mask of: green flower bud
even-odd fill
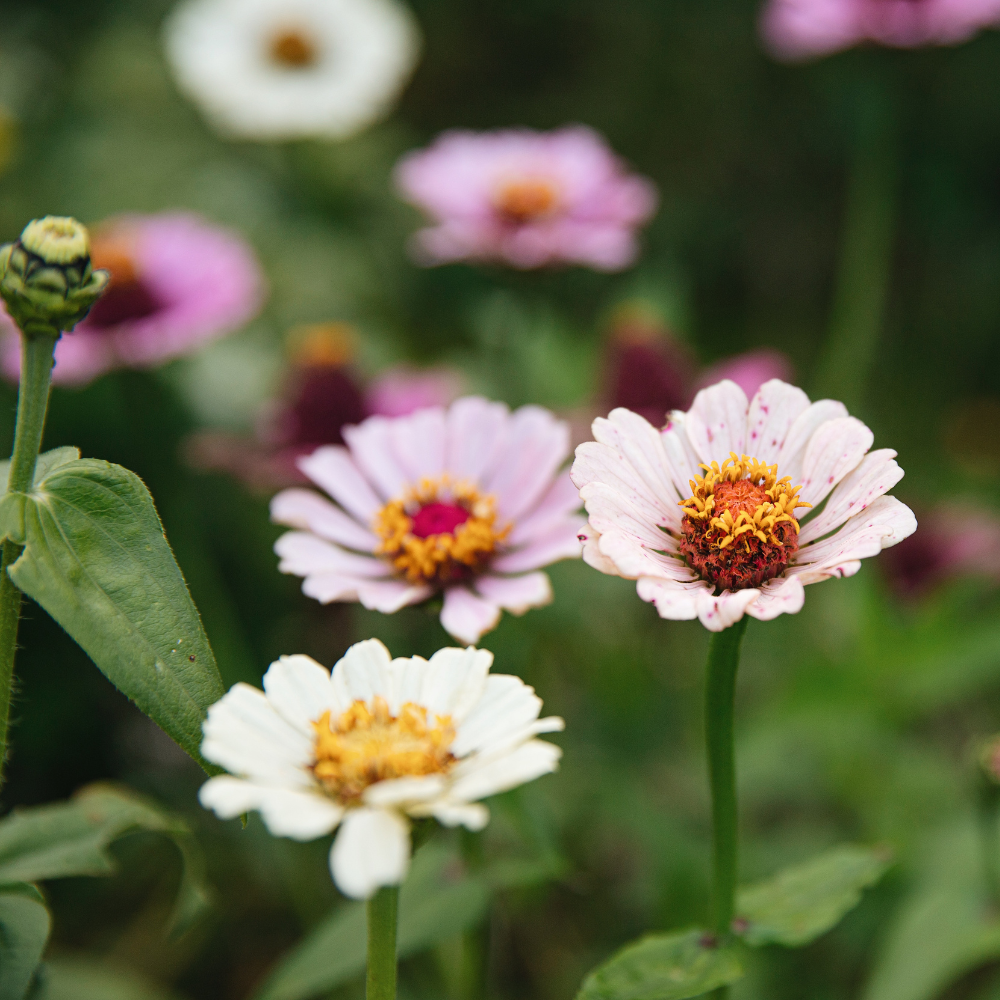
[[[84,318],[110,282],[108,272],[91,268],[89,236],[87,229],[73,218],[48,216],[28,223],[18,241],[0,248],[0,293],[12,317],[26,334],[69,331]]]

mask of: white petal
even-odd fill
[[[831,400],[820,400],[810,405],[794,422],[788,432],[778,458],[779,476],[790,476],[793,485],[800,485],[803,478],[802,464],[806,448],[813,434],[824,422],[848,416],[847,411],[842,403]]]
[[[357,899],[368,899],[379,887],[399,884],[405,879],[410,859],[410,834],[407,820],[394,811],[384,809],[358,808],[347,811],[331,850],[330,865],[335,883],[344,894]]]
[[[346,448],[334,445],[321,447],[309,455],[299,459],[297,463],[302,472],[323,489],[348,511],[364,524],[369,524],[382,503],[351,458]]]
[[[600,535],[590,525],[584,525],[578,533],[578,539],[583,545],[582,557],[585,563],[595,569],[605,574],[621,576],[615,564],[600,552],[599,543]]]
[[[358,601],[358,589],[363,583],[362,578],[332,573],[316,573],[306,577],[301,588],[305,595],[325,604],[337,601]]]
[[[491,760],[482,766],[470,768],[452,784],[450,797],[460,801],[473,801],[505,791],[556,770],[562,752],[560,748],[546,741],[532,740],[521,745],[508,754]]]
[[[738,591],[724,591],[716,597],[705,593],[698,597],[698,617],[704,627],[714,632],[722,631],[741,619],[746,612],[748,606],[760,596],[760,591],[756,589],[747,589]]]
[[[410,584],[403,581],[391,580],[367,581],[358,583],[358,600],[366,608],[388,614],[394,613],[403,607],[420,603],[432,595],[433,589],[429,586],[421,584]]]
[[[690,582],[680,582],[663,578],[643,577],[637,581],[637,593],[642,600],[652,603],[661,618],[672,620],[689,620],[698,616],[699,601],[702,595],[710,595],[714,589],[708,582],[700,579]]]
[[[391,421],[391,428],[394,456],[412,483],[426,477],[438,477],[444,471],[445,451],[445,411],[440,408],[427,408],[416,412],[406,417],[397,418]]]
[[[344,814],[343,807],[317,791],[299,791],[269,787],[224,776],[211,779],[203,785],[199,793],[199,800],[204,807],[212,809],[220,818],[232,818],[254,809],[259,811],[266,826],[272,834],[307,841],[322,836],[335,828]]]
[[[614,563],[620,575],[626,578],[660,577],[681,582],[691,582],[698,579],[697,574],[681,559],[670,552],[677,549],[677,544],[666,536],[659,552],[653,550],[627,531],[613,530],[602,534],[598,543],[601,553]]]
[[[727,379],[698,392],[687,416],[687,433],[702,462],[709,464],[715,459],[721,463],[732,451],[739,455],[745,452],[745,438],[748,410],[748,402],[743,389],[733,382]]]
[[[520,576],[506,577],[487,575],[479,577],[475,582],[475,589],[483,597],[515,615],[520,615],[532,608],[544,606],[552,602],[553,594],[549,577],[544,572],[532,572]]]
[[[283,490],[273,498],[270,505],[270,515],[273,522],[308,531],[324,539],[335,542],[360,551],[372,552],[379,542],[376,536],[333,504],[311,490],[294,488]]]
[[[666,460],[672,473],[674,488],[679,502],[689,497],[692,493],[691,482],[702,471],[700,467],[701,461],[695,450],[687,430],[688,424],[687,414],[680,411],[673,411],[660,434]]]
[[[453,586],[445,591],[444,602],[440,618],[442,626],[448,633],[460,641],[472,644],[476,643],[484,633],[492,630],[499,623],[501,611],[498,605],[478,597],[465,587]]]
[[[390,664],[391,692],[387,699],[392,713],[397,716],[403,705],[409,702],[421,705],[425,675],[429,661],[419,656],[403,658],[394,658]]]
[[[280,557],[279,571],[302,576],[323,573],[373,578],[384,578],[390,574],[390,567],[381,560],[348,551],[307,532],[290,531],[279,537],[274,546],[275,553]]]
[[[344,711],[349,706],[338,703],[332,683],[329,671],[310,657],[300,654],[281,657],[271,664],[263,679],[263,684],[268,700],[285,720],[305,733],[311,740],[314,736],[312,725],[326,711],[338,713]]]
[[[407,777],[376,782],[368,787],[363,794],[363,799],[366,805],[377,808],[396,806],[404,808],[414,804],[425,802],[430,799],[440,798],[445,793],[446,781],[443,775],[434,774],[416,777]]]
[[[422,680],[419,696],[414,699],[434,715],[451,717],[454,724],[458,725],[481,699],[486,688],[488,674],[493,661],[493,654],[487,650],[480,650],[471,646],[465,649],[445,648],[437,651],[424,665]]]
[[[773,379],[761,385],[751,402],[747,419],[746,454],[769,464],[777,463],[783,446],[793,424],[810,406],[808,396],[799,388],[788,384],[778,379]],[[786,474],[779,470],[779,475]]]
[[[387,649],[379,640],[373,638],[356,643],[350,647],[334,667],[332,673],[332,682],[340,702],[347,705],[359,700],[370,704],[376,695],[388,700],[391,695],[391,658]]]
[[[482,830],[488,823],[490,817],[489,810],[484,806],[478,803],[455,803],[448,801],[440,801],[415,807],[409,810],[411,816],[431,816],[447,827],[453,827],[461,825],[472,831]]]
[[[509,412],[505,404],[488,401],[480,397],[465,397],[454,402],[449,409],[447,417],[446,467],[457,478],[478,482],[488,473],[505,442]]]
[[[545,534],[535,537],[523,548],[505,553],[494,558],[491,563],[491,569],[500,573],[519,573],[540,568],[564,559],[581,557],[578,534],[586,519],[582,517],[573,517],[549,529]]]
[[[557,476],[551,487],[536,507],[517,521],[508,539],[508,545],[518,546],[542,534],[564,522],[568,516],[583,508],[578,489],[571,480],[567,471]]]
[[[511,675],[492,675],[487,680],[482,694],[477,704],[459,725],[451,750],[456,757],[464,757],[513,732],[517,731],[537,720],[542,707],[542,702],[533,689],[518,677]]]
[[[810,439],[803,458],[801,499],[815,506],[824,499],[836,485],[852,470],[856,468],[873,442],[874,436],[870,429],[854,417],[845,417],[829,421],[820,426]]]
[[[769,581],[760,587],[760,596],[747,607],[746,613],[751,616],[760,620],[770,620],[784,613],[797,613],[803,606],[805,597],[802,582],[798,577],[780,577]]]
[[[889,491],[903,476],[903,471],[894,460],[896,452],[890,449],[883,449],[867,454],[862,462],[837,485],[821,511],[804,525],[799,535],[800,546],[820,538],[842,524],[850,517],[863,511],[877,498]]]
[[[386,500],[396,497],[402,493],[408,482],[408,478],[394,456],[392,438],[392,420],[381,416],[373,416],[354,427],[345,428],[343,432],[344,439],[350,447],[353,460]]]

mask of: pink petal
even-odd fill
[[[517,522],[508,539],[510,545],[514,546],[524,543],[554,527],[564,520],[566,516],[579,510],[583,505],[577,488],[570,479],[568,472],[559,474],[551,487],[536,507]]]
[[[764,584],[760,589],[760,596],[747,607],[746,613],[760,620],[770,620],[784,613],[797,613],[804,604],[804,589],[801,579],[797,577],[779,577]]]
[[[445,451],[445,411],[439,407],[417,411],[409,416],[392,420],[390,424],[394,454],[397,461],[412,484],[426,477],[438,477],[444,471]]]
[[[475,644],[485,632],[493,630],[499,622],[501,612],[497,604],[479,597],[472,593],[467,587],[451,587],[445,591],[444,602],[440,618],[441,624],[446,631],[461,642]]]
[[[363,581],[358,577],[334,573],[321,572],[312,574],[305,578],[302,585],[302,590],[305,595],[323,604],[338,602],[352,602],[358,600],[358,587]]]
[[[748,409],[748,402],[742,389],[732,381],[725,380],[700,391],[687,415],[687,433],[702,462],[709,464],[714,460],[721,462],[733,452],[740,456],[745,450],[745,437]]]
[[[429,598],[433,592],[431,587],[424,585],[413,585],[403,581],[390,580],[380,581],[365,580],[358,583],[358,600],[366,608],[388,614],[394,613],[403,607],[419,603]]]
[[[446,467],[456,478],[478,481],[491,469],[496,456],[505,443],[509,410],[503,403],[490,402],[480,397],[466,397],[456,401],[449,409],[447,419]]]
[[[670,414],[666,425],[661,432],[661,439],[668,466],[671,470],[674,487],[680,500],[687,499],[692,493],[691,481],[701,472],[699,458],[695,451],[687,430],[687,415],[680,411],[675,411]]]
[[[698,617],[704,627],[713,632],[722,631],[741,619],[751,604],[759,598],[761,591],[754,589],[747,589],[734,592],[726,591],[716,597],[704,592],[698,596]]]
[[[648,518],[613,487],[595,481],[584,488],[590,524],[601,533],[614,530],[621,530],[631,535],[640,543],[655,553],[663,550],[675,555],[679,549],[678,537],[663,530],[653,521]]]
[[[800,485],[802,481],[802,463],[809,440],[820,426],[827,421],[848,416],[847,410],[842,403],[830,400],[821,400],[810,405],[794,422],[788,432],[778,458],[779,476],[790,476],[793,485]]]
[[[826,422],[818,428],[811,438],[806,450],[802,468],[803,474],[801,499],[815,506],[828,495],[837,483],[859,464],[873,442],[874,436],[870,429],[854,417],[845,417]]]
[[[809,406],[808,396],[800,389],[777,379],[772,379],[761,386],[751,401],[747,421],[746,450],[748,455],[770,464],[777,462],[783,445],[794,422]]]
[[[377,538],[333,504],[311,490],[292,488],[278,493],[270,502],[270,515],[273,522],[291,527],[307,530],[320,537],[362,551],[372,552],[378,543]]]
[[[279,566],[281,572],[304,576],[320,573],[332,573],[371,578],[387,577],[391,571],[386,563],[378,559],[352,553],[308,533],[291,531],[284,534],[275,542],[274,549],[281,559]]]
[[[491,564],[491,569],[501,573],[519,573],[540,568],[560,560],[570,558],[579,558],[581,553],[578,535],[585,520],[581,517],[569,519],[542,535],[535,538],[523,548],[494,558]]]
[[[397,497],[402,493],[408,481],[393,453],[392,428],[393,421],[388,418],[375,416],[365,420],[359,425],[342,429],[343,437],[350,449],[352,459],[362,472],[378,490],[383,500]]]
[[[514,614],[519,615],[534,607],[540,607],[551,603],[553,597],[551,585],[548,576],[542,572],[532,572],[521,576],[505,577],[490,575],[485,575],[476,579],[475,590],[485,599]]]
[[[599,547],[600,536],[598,532],[589,525],[584,525],[580,530],[577,537],[583,546],[582,557],[585,563],[595,569],[605,574],[619,576],[621,575],[614,563],[602,554]]]
[[[804,525],[799,536],[800,546],[820,538],[842,524],[849,518],[866,509],[876,498],[885,494],[903,477],[903,471],[894,460],[896,452],[890,449],[882,449],[868,454],[859,465],[840,482],[827,501],[822,511]]]
[[[653,604],[661,618],[672,620],[689,620],[697,617],[699,600],[703,595],[710,595],[713,588],[707,581],[701,580],[686,583],[658,578],[644,577],[637,580],[637,595],[643,600]]]
[[[341,446],[323,446],[310,454],[299,459],[297,463],[300,470],[314,482],[321,487],[350,513],[363,523],[368,524],[383,504],[376,495],[351,458],[347,449]]]

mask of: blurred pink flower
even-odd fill
[[[786,382],[792,382],[794,378],[794,366],[786,355],[776,349],[762,348],[725,358],[707,367],[701,374],[696,385],[697,390],[727,379],[733,381],[743,389],[748,398],[752,398],[762,384],[772,379],[779,379]]]
[[[795,60],[824,55],[865,42],[903,48],[960,43],[970,38],[982,28],[1000,23],[1000,0],[770,0],[762,14],[761,31],[768,46],[778,58]]]
[[[257,314],[264,300],[265,279],[251,248],[233,232],[211,225],[192,213],[167,213],[152,215],[124,215],[110,219],[94,231],[92,242],[93,265],[111,271],[111,285],[83,322],[57,342],[53,382],[80,387],[105,372],[120,367],[149,368],[193,350],[205,342],[239,329]],[[0,360],[6,376],[16,381],[20,368],[19,336],[10,319],[3,315],[4,332]]]
[[[443,368],[421,369],[406,367],[398,367],[389,370],[376,377],[369,386],[365,394],[366,407],[368,415],[380,415],[388,417],[406,416],[418,409],[435,406],[446,406],[459,396],[462,390],[462,378],[456,371]]]
[[[434,225],[415,234],[414,249],[420,262],[431,265],[466,260],[504,263],[523,270],[562,264],[580,264],[604,271],[622,270],[634,261],[638,251],[634,230],[653,216],[658,200],[654,185],[648,179],[632,174],[595,131],[583,126],[573,126],[546,133],[522,129],[488,132],[452,131],[444,133],[427,149],[408,153],[396,167],[396,183],[403,197],[428,214]]]

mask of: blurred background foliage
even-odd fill
[[[222,475],[197,474],[182,461],[182,441],[199,427],[246,431],[282,379],[284,332],[298,322],[348,321],[357,331],[356,369],[365,378],[399,361],[456,365],[472,388],[513,404],[536,401],[578,418],[601,408],[607,326],[622,303],[642,300],[704,364],[758,346],[786,352],[806,389],[813,389],[833,299],[850,164],[870,114],[893,144],[895,205],[887,304],[870,381],[858,388],[858,412],[907,472],[895,493],[918,512],[961,500],[982,514],[996,510],[1000,475],[1000,32],[953,49],[851,51],[805,66],[779,66],[760,50],[754,0],[533,0],[413,0],[426,39],[423,60],[391,119],[348,141],[263,145],[219,140],[174,89],[159,46],[165,0],[0,2],[0,238],[11,241],[34,215],[68,213],[91,223],[116,212],[188,208],[244,233],[260,256],[272,288],[267,307],[249,328],[155,372],[112,372],[82,390],[54,390],[45,447],[68,444],[136,470],[150,486],[228,683],[256,681],[277,654],[305,651],[330,666],[350,642],[375,634],[396,654],[428,653],[450,642],[433,616],[412,608],[388,618],[353,606],[319,607],[277,571],[265,498]],[[899,863],[836,930],[804,950],[754,952],[733,1000],[904,1000],[1000,997],[999,947],[913,987],[915,956],[930,960],[948,921],[920,920],[935,904],[981,924],[972,743],[1000,728],[1000,600],[988,581],[960,578],[902,597],[874,559],[854,578],[813,588],[801,614],[750,626],[737,700],[744,877],[748,881],[845,839],[892,845]],[[708,805],[701,745],[701,681],[707,636],[697,623],[664,623],[628,583],[570,563],[553,568],[556,603],[518,620],[507,615],[485,641],[501,671],[521,674],[567,722],[563,770],[498,801],[484,853],[517,859],[526,869],[493,897],[481,934],[491,998],[569,999],[591,966],[646,929],[672,929],[708,919]],[[268,837],[258,821],[221,823],[197,807],[198,769],[113,689],[42,610],[30,605],[23,625],[14,749],[2,809],[63,798],[88,781],[113,777],[157,798],[189,821],[205,851],[216,903],[210,917],[178,940],[163,932],[180,867],[169,846],[140,834],[119,843],[120,874],[48,885],[55,916],[51,995],[100,1000],[252,997],[285,951],[343,904],[328,878],[325,841],[304,845]],[[662,203],[636,267],[614,277],[583,270],[521,273],[457,265],[422,271],[408,262],[405,243],[418,218],[392,194],[390,171],[398,156],[448,127],[555,126],[586,122],[659,187]],[[403,963],[402,997],[461,997],[466,937],[455,936]],[[0,387],[0,440],[11,439],[16,387]],[[356,975],[332,995],[361,997]]]

